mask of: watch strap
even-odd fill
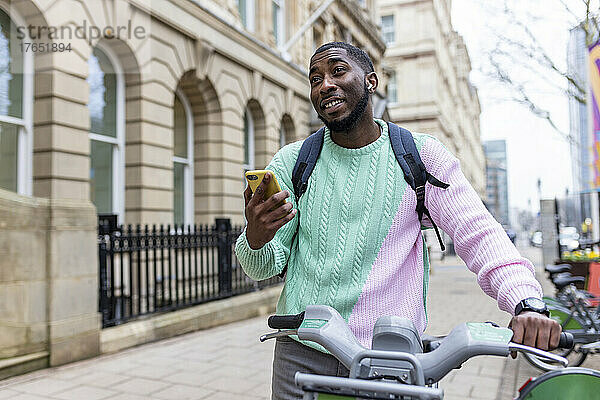
[[[528,298],[522,300],[518,303],[517,304],[515,308],[515,316],[519,315],[520,314],[525,311],[536,312],[542,314],[543,314],[547,317],[550,317],[550,313],[545,303],[544,302],[544,306],[542,309],[536,308],[533,307],[528,304],[528,300],[530,299],[534,299],[540,301],[542,300],[535,298]]]

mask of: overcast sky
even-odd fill
[[[521,30],[500,11],[505,0],[453,0],[452,15],[454,29],[462,35],[467,45],[473,66],[471,80],[478,89],[482,109],[481,120],[481,140],[506,139],[509,181],[509,206],[536,211],[540,208],[536,181],[539,177],[542,182],[542,197],[547,198],[564,195],[566,187],[571,191],[572,184],[569,145],[547,122],[531,114],[524,106],[505,100],[509,97],[508,93],[480,72],[487,59],[485,53],[494,47],[499,31],[519,41],[522,36]],[[568,39],[568,29],[574,21],[561,4],[560,0],[538,0],[516,1],[507,0],[508,5],[516,9],[519,16],[536,36],[547,53],[563,68],[566,64],[566,51]],[[525,80],[532,88],[537,101],[550,110],[557,125],[563,132],[568,132],[569,123],[568,100],[555,89],[544,83],[544,79],[558,84],[559,79],[550,75],[538,80],[524,69],[516,66],[509,70],[515,77]],[[579,0],[568,0],[572,4]]]

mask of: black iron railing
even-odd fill
[[[235,241],[242,231],[243,227],[232,227],[229,219],[217,219],[215,225],[171,226],[122,226],[114,232],[101,232],[99,236],[99,253],[100,285],[99,308],[102,315],[103,327],[114,326],[144,315],[178,309],[257,290],[281,282],[277,277],[259,282],[253,281],[243,271],[233,251]]]

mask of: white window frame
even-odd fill
[[[0,122],[18,126],[17,135],[17,193],[25,195],[32,195],[32,187],[33,179],[32,175],[33,167],[33,121],[34,67],[33,52],[27,52],[23,53],[23,83],[22,106],[22,117],[18,118],[10,116],[4,116],[0,115]],[[13,10],[9,11],[3,3],[0,3],[0,9],[9,16],[10,20],[17,26],[26,26],[24,19],[17,13]],[[26,31],[23,31],[24,37],[20,42],[31,42]]]
[[[246,12],[246,23],[242,23],[246,29],[250,32],[254,32],[255,28],[255,0],[245,0]],[[238,1],[238,8],[239,6],[239,0]]]
[[[255,164],[254,149],[255,149],[254,142],[254,138],[255,134],[254,129],[254,121],[252,113],[249,107],[246,107],[245,112],[245,126],[247,126],[248,134],[248,152],[249,158],[247,164],[243,164],[243,170],[246,171],[255,169],[254,164]],[[244,136],[246,133],[244,130]],[[244,148],[244,153],[246,150]]]
[[[183,195],[184,199],[184,216],[183,220],[185,225],[190,225],[194,223],[194,153],[193,149],[194,143],[194,124],[191,104],[186,96],[181,89],[177,89],[175,94],[183,106],[185,115],[186,123],[187,158],[173,156],[173,163],[184,164],[184,191]]]
[[[387,14],[389,15],[385,15],[381,16],[381,18],[382,36],[387,47],[388,46],[393,45],[396,41],[395,17],[395,15],[393,14]],[[392,22],[390,26],[384,24],[383,22],[385,17],[391,17],[391,22]],[[389,43],[386,39],[386,34],[390,33],[389,28],[391,28],[392,38],[392,39]]]
[[[273,30],[275,37],[276,46],[278,47],[282,46],[285,42],[285,34],[286,30],[285,23],[285,15],[286,11],[285,6],[285,0],[272,0],[272,5],[277,5],[279,11],[275,18],[276,18],[277,22],[277,27],[273,26]]]
[[[113,144],[112,173],[112,212],[117,215],[119,220],[124,221],[125,192],[124,188],[125,184],[124,175],[125,177],[125,154],[124,150],[125,144],[124,136],[125,128],[125,88],[124,75],[122,67],[118,57],[111,48],[99,42],[96,47],[104,53],[110,61],[115,72],[117,85],[116,118],[116,138],[111,137],[101,134],[89,133],[90,140]]]

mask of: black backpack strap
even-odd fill
[[[298,211],[298,219],[299,217],[299,210],[298,206],[300,198],[307,188],[309,178],[313,171],[322,148],[324,140],[324,128],[321,128],[306,139],[305,139],[302,145],[292,173],[292,182],[296,203],[296,207]],[[292,238],[292,242],[291,246],[294,246],[297,236],[299,228],[299,220],[297,228]],[[287,271],[287,264],[278,276],[283,278]]]
[[[446,250],[443,242],[437,226],[431,217],[429,210],[425,207],[425,184],[428,182],[434,186],[446,189],[449,185],[432,176],[426,169],[421,159],[412,135],[409,131],[392,123],[388,123],[388,129],[390,140],[395,156],[403,171],[405,179],[411,188],[415,191],[417,202],[416,209],[420,223],[424,214],[429,219],[434,229],[442,251]]]
[[[318,131],[312,134],[303,142],[292,173],[292,181],[297,207],[300,198],[307,188],[309,179],[315,166],[323,145],[324,139],[324,128],[320,128]]]

